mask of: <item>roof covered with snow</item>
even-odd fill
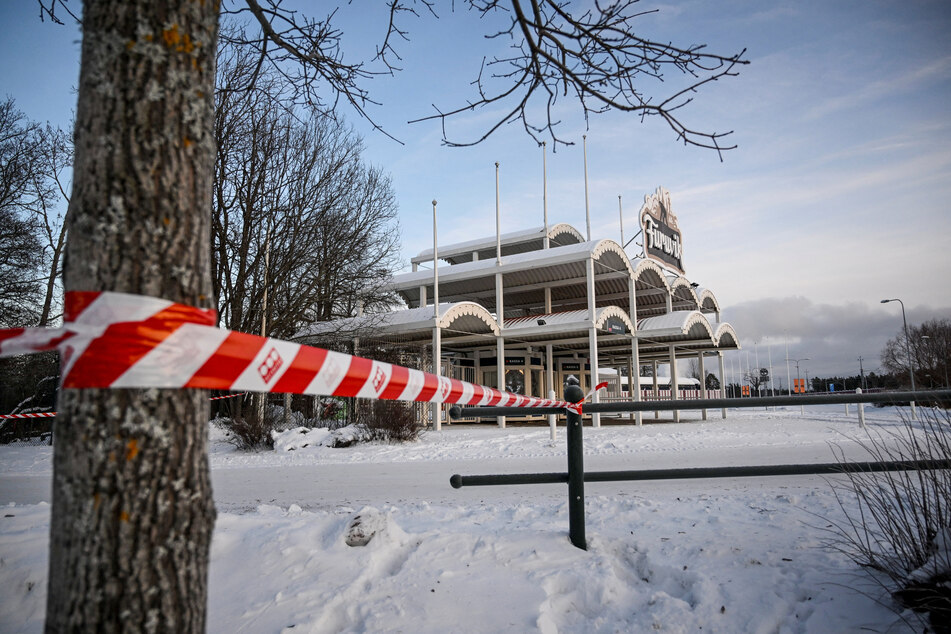
[[[496,237],[492,236],[438,247],[438,257],[452,264],[457,264],[473,261],[473,253],[477,254],[477,260],[496,259],[497,245]],[[502,234],[499,240],[503,256],[543,249],[545,233],[545,227],[534,227],[534,228]],[[556,247],[579,243],[585,241],[581,233],[570,224],[560,223],[549,227],[548,234],[550,247]],[[422,251],[410,261],[415,264],[433,261],[433,249],[429,248]]]

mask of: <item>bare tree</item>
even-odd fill
[[[216,167],[213,227],[214,277],[223,325],[236,330],[260,332],[265,292],[267,334],[290,338],[305,324],[353,315],[358,303],[369,309],[394,301],[382,288],[396,264],[399,244],[395,201],[388,177],[379,169],[365,165],[361,157],[363,145],[357,135],[337,121],[306,110],[296,112],[280,98],[280,84],[266,68],[255,85],[244,91],[231,88],[254,68],[246,51],[225,46],[220,57],[216,120],[219,143]]]
[[[65,216],[61,211],[61,201],[69,202],[69,184],[64,179],[64,172],[72,166],[72,142],[68,134],[57,128],[48,125],[36,135],[41,149],[42,171],[36,177],[35,188],[37,195],[33,211],[42,234],[44,261],[44,297],[38,322],[38,326],[47,326],[54,319],[58,318],[61,308],[57,284],[62,280],[62,260],[66,239],[66,227]]]
[[[744,374],[744,379],[751,387],[755,391],[757,396],[760,394],[760,387],[769,382],[769,373],[767,368],[752,368]]]
[[[41,291],[38,275],[42,260],[42,246],[38,238],[39,227],[30,210],[36,206],[38,194],[36,184],[43,181],[41,174],[42,152],[37,140],[38,125],[30,121],[16,108],[13,99],[8,99],[0,105],[0,326],[7,327],[33,325],[36,321]]]
[[[920,325],[909,325],[906,338],[904,330],[887,341],[881,353],[882,366],[906,383],[909,376],[909,362],[913,364],[917,386],[921,387],[944,386],[949,384],[949,365],[951,365],[951,319],[932,319]]]

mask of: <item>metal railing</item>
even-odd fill
[[[451,487],[529,484],[564,483],[568,484],[569,537],[572,544],[586,551],[584,511],[584,482],[631,481],[791,475],[800,475],[907,470],[951,469],[951,460],[894,461],[718,467],[598,472],[585,473],[583,466],[582,418],[580,414],[557,408],[474,407],[462,408],[454,407],[449,412],[453,418],[507,416],[525,414],[528,408],[532,414],[567,414],[567,473],[553,473],[474,475],[452,474],[450,481]],[[803,405],[916,401],[920,404],[951,402],[951,390],[878,393],[744,398],[585,404],[582,411],[591,413],[634,412],[713,408],[742,408],[787,405]],[[578,403],[584,395],[577,383],[566,386],[565,400]]]

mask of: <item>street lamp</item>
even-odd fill
[[[800,369],[799,364],[801,361],[805,361],[810,360],[809,358],[795,359],[789,359],[787,356],[787,363],[792,360],[795,364],[797,369],[797,385],[800,380]],[[801,404],[800,409],[801,416],[804,412],[803,407]],[[803,392],[805,392],[805,386],[803,386]]]
[[[794,362],[797,369],[797,384],[800,380],[800,369],[799,365],[801,361],[806,361],[811,359],[808,358],[803,358],[799,359],[787,359],[787,361],[792,361]],[[804,390],[805,392],[805,387]]]
[[[896,301],[900,303],[902,311],[903,325],[906,342],[906,349],[908,357],[911,386],[912,392],[916,392],[913,363],[911,353],[911,346],[908,332],[904,306],[901,299],[893,298],[895,299],[884,299],[879,302],[883,304]],[[915,402],[913,399],[910,403],[912,420],[917,420],[916,413]]]
[[[947,389],[950,385],[948,379],[948,370],[947,363],[945,360],[944,369],[944,385]],[[923,345],[927,345],[925,340],[932,340],[932,337],[925,335],[921,335],[920,338],[923,343]],[[929,355],[930,360],[930,352],[926,351]],[[934,380],[932,377],[932,384]]]

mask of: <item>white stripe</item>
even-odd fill
[[[306,389],[304,393],[315,395],[329,396],[334,392],[345,377],[351,361],[352,357],[349,355],[332,351],[328,351],[321,368]]]
[[[295,358],[300,348],[299,344],[268,338],[265,344],[258,352],[255,357],[228,389],[232,391],[244,390],[259,392],[269,392],[281,377],[288,369]]]
[[[208,360],[227,337],[230,332],[214,327],[185,323],[128,369],[113,382],[110,387],[119,388],[142,388],[146,387],[167,388],[181,387],[186,384],[198,369]]]
[[[436,403],[444,403],[451,390],[452,386],[449,378],[440,375],[436,375],[439,381],[436,392],[433,395],[429,400],[429,402]]]
[[[487,405],[490,400],[492,395],[489,389],[485,386],[483,386],[483,392],[481,397],[478,403],[473,404],[476,406],[483,406]]]
[[[474,385],[467,382],[463,382],[462,385],[463,389],[462,394],[456,402],[459,403],[467,403],[472,397],[474,393]]]
[[[425,376],[423,372],[412,369],[408,369],[408,373],[407,384],[403,391],[398,398],[398,400],[411,401],[415,401],[425,385]]]
[[[72,323],[99,326],[106,326],[119,322],[142,321],[171,306],[173,302],[163,299],[123,293],[104,292],[82,311]]]
[[[370,370],[368,379],[357,395],[357,397],[364,398],[378,398],[390,381],[392,370],[392,366],[388,363],[373,361],[372,366]]]

